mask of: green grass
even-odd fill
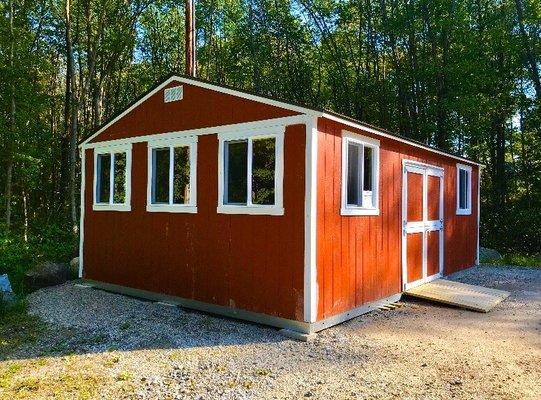
[[[521,266],[535,268],[541,268],[541,255],[512,254],[506,254],[501,257],[503,258],[491,259],[480,259],[481,264],[497,265],[506,266]]]
[[[36,342],[40,336],[45,332],[46,326],[40,318],[28,315],[25,301],[19,301],[14,307],[8,310],[4,309],[0,309],[0,358],[4,357],[23,345]]]

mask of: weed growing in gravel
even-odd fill
[[[130,372],[126,371],[121,371],[117,376],[117,381],[131,381],[133,378],[132,374]]]
[[[0,372],[0,388],[7,388],[10,384],[12,377],[16,375],[22,368],[22,365],[18,364],[19,363],[15,363],[10,365],[2,372]]]

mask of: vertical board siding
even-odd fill
[[[402,190],[402,160],[406,159],[426,163],[444,168],[444,273],[449,274],[468,267],[475,263],[477,246],[477,231],[478,167],[473,165],[472,178],[472,214],[465,216],[456,215],[456,160],[391,139],[379,137],[361,130],[354,129],[324,118],[318,119],[317,262],[318,304],[318,320],[338,314],[359,306],[401,292],[402,272],[401,258],[402,234],[401,222]],[[380,139],[380,159],[379,196],[380,214],[376,216],[340,216],[341,186],[341,129]],[[431,197],[436,189],[431,188]]]
[[[84,267],[85,278],[227,306],[303,321],[304,249],[305,125],[295,125],[286,127],[284,146],[284,216],[218,214],[216,210],[218,191],[218,135],[206,135],[198,137],[197,152],[197,214],[146,212],[147,190],[147,142],[134,144],[132,152],[132,212],[92,211],[93,151],[86,149],[86,169]]]

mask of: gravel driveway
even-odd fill
[[[330,399],[408,399],[463,398],[539,399],[541,388],[541,270],[506,267],[477,267],[455,275],[452,279],[512,291],[511,296],[487,315],[408,299],[404,308],[372,313],[319,333],[313,342],[303,343],[284,338],[274,329],[186,310],[68,284],[38,291],[29,297],[29,311],[50,323],[46,335],[35,343],[23,346],[12,356],[13,360],[0,362],[5,369],[15,362],[21,367],[4,392],[16,397],[43,398],[51,396],[70,398],[207,399],[290,399],[307,398]],[[15,390],[25,379],[35,383]]]

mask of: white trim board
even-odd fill
[[[262,120],[243,123],[223,125],[211,127],[161,133],[138,136],[93,143],[85,144],[86,142],[80,145],[80,147],[89,148],[96,148],[104,146],[120,145],[128,143],[138,143],[156,140],[173,140],[188,136],[196,136],[225,133],[230,133],[250,131],[275,127],[282,127],[290,125],[305,124],[313,119],[305,115],[298,115],[300,116],[285,117]]]
[[[130,106],[124,111],[110,121],[89,137],[82,142],[81,145],[86,144],[111,126],[162,89],[172,82],[179,82],[226,94],[269,105],[311,116],[320,114],[322,113],[310,109],[255,95],[200,81],[178,76],[172,76],[166,80],[148,93],[139,100]]]
[[[317,320],[318,298],[317,274],[317,185],[318,147],[318,141],[317,118],[314,117],[312,121],[306,124],[305,175],[305,248],[304,285],[304,321],[312,323]]]
[[[423,149],[424,150],[468,163],[473,165],[482,166],[482,164],[466,159],[462,157],[453,155],[440,150],[435,149],[431,147],[402,138],[360,123],[356,123],[344,118],[342,118],[326,112],[323,112],[321,117],[329,119],[354,128],[360,129],[373,134],[410,145],[411,146]]]
[[[359,122],[355,122],[324,111],[320,111],[279,101],[256,95],[193,79],[186,77],[172,76],[163,82],[106,124],[93,134],[82,142],[80,146],[86,145],[97,136],[166,86],[172,82],[179,82],[238,97],[264,104],[300,113],[302,117],[322,117],[387,138],[408,144],[412,146],[474,165],[482,166],[482,164],[432,148],[428,146],[418,143],[393,135]]]
[[[79,264],[78,277],[82,279],[83,273],[83,257],[84,235],[84,228],[85,206],[85,194],[86,176],[85,178],[86,170],[86,150],[83,148],[81,151],[81,175],[80,198],[80,217],[79,240]]]

